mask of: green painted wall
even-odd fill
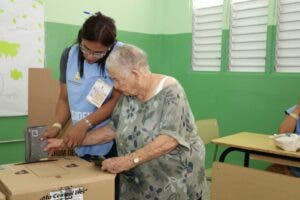
[[[25,129],[27,122],[27,117],[1,117],[0,120],[0,141],[4,141],[16,139],[23,138],[23,132]],[[22,142],[17,142],[19,143],[1,144],[0,145],[0,164],[5,163],[18,162],[23,161],[25,155],[24,150],[24,143]]]
[[[158,32],[159,23],[154,23],[156,15],[153,15],[153,11],[157,8],[161,9],[159,0],[113,0],[109,1],[101,0],[87,0],[83,2],[80,0],[66,0],[62,1],[58,0],[52,0],[50,1],[46,1],[45,10],[46,14],[45,18],[46,44],[46,59],[45,66],[52,68],[54,77],[58,79],[59,71],[59,65],[60,55],[63,49],[74,42],[80,25],[88,16],[82,13],[85,11],[89,11],[94,12],[100,10],[105,14],[113,17],[117,24],[119,31],[119,37],[123,41],[132,43],[142,47],[151,55],[158,52],[154,50],[157,42],[154,38],[152,34]],[[23,133],[27,125],[27,116],[22,117],[0,117],[0,142],[15,139],[23,139]],[[16,162],[23,161],[24,155],[24,145],[21,141],[17,143],[7,144],[0,144],[0,163]],[[149,63],[156,63],[154,61]]]
[[[283,111],[299,100],[299,91],[298,87],[300,74],[274,73],[275,56],[276,21],[274,11],[269,19],[267,49],[266,73],[246,73],[228,72],[227,68],[228,62],[229,27],[228,22],[228,4],[224,5],[224,12],[222,45],[222,57],[221,72],[196,72],[191,69],[191,49],[192,45],[191,22],[191,6],[189,0],[166,0],[161,2],[155,1],[150,6],[148,0],[144,0],[145,5],[150,7],[148,12],[145,7],[141,8],[147,16],[141,15],[139,20],[143,22],[152,22],[161,16],[161,21],[156,21],[156,25],[150,24],[141,26],[134,19],[131,27],[131,21],[122,22],[118,27],[130,26],[127,30],[120,28],[118,32],[118,39],[125,42],[132,43],[142,48],[148,53],[151,67],[154,72],[163,73],[176,77],[184,86],[196,119],[211,118],[217,118],[220,126],[221,135],[227,135],[241,131],[251,131],[265,133],[274,133],[284,116]],[[52,68],[54,77],[58,79],[58,69],[60,54],[64,47],[71,44],[75,39],[79,25],[59,21],[60,17],[55,18],[54,14],[50,14],[45,25],[46,31],[46,66]],[[17,118],[0,118],[0,139],[18,138],[22,136],[22,132],[26,125],[26,116]],[[22,144],[17,144],[13,146],[0,146],[0,163],[21,160],[23,155]],[[111,9],[113,19],[117,18],[117,24],[122,17],[110,8],[111,3],[104,3],[106,9]],[[241,154],[234,154],[229,157],[230,162],[241,163]],[[140,14],[137,7],[131,7],[125,15],[132,12],[135,17]],[[211,163],[211,148],[210,144],[207,148],[207,166]],[[271,0],[270,8],[276,9],[275,0]],[[70,5],[70,10],[80,6]],[[255,167],[259,167],[261,163],[254,162]],[[48,8],[48,12],[53,12],[54,8]],[[112,4],[117,4],[118,0],[114,0]],[[60,18],[68,18],[66,15]]]
[[[185,88],[196,119],[211,118],[218,118],[222,136],[241,131],[251,131],[265,133],[273,133],[277,131],[277,127],[283,117],[283,110],[291,105],[298,100],[297,90],[296,86],[299,80],[299,74],[259,73],[232,73],[225,70],[221,72],[195,72],[191,70],[191,33],[160,35],[147,34],[119,31],[118,35],[118,39],[125,42],[132,43],[142,48],[148,53],[152,70],[156,72],[168,74],[177,78]],[[67,35],[63,32],[67,32],[74,38],[79,27],[54,23],[46,23],[46,27],[48,35],[46,39],[47,45],[47,66],[52,68],[54,72],[54,76],[58,78],[58,61],[62,50],[65,46],[70,44],[73,40],[66,36],[61,38],[54,43],[51,38],[57,38],[57,35]],[[240,154],[230,159],[233,162],[239,163]],[[210,145],[207,156],[209,161],[211,156]],[[224,36],[228,36],[228,31],[223,31]],[[275,27],[269,27],[271,30]]]

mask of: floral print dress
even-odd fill
[[[144,146],[152,141],[158,136],[162,134],[171,136],[177,140],[179,144],[173,151],[160,157],[139,165],[130,170],[120,174],[120,200],[142,200],[146,199],[161,200],[196,200],[201,198],[205,185],[204,163],[205,155],[205,149],[202,140],[198,137],[194,122],[194,118],[185,94],[179,83],[165,87],[148,101],[144,102],[139,101],[136,97],[122,96],[112,115],[112,121],[110,125],[117,133],[116,139],[118,152],[119,157],[128,154]]]

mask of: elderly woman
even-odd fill
[[[203,143],[197,135],[193,115],[184,91],[176,79],[164,75],[151,73],[147,62],[147,58],[144,52],[140,49],[134,46],[128,45],[123,45],[112,52],[107,61],[107,65],[108,71],[115,84],[115,88],[123,94],[113,112],[111,124],[95,130],[85,138],[82,145],[85,145],[108,142],[115,138],[117,143],[117,148],[119,157],[115,157],[107,159],[102,162],[102,169],[112,173],[120,173],[120,199],[129,200],[154,199],[171,200],[194,200],[201,199],[205,186],[204,161],[205,155],[205,151]],[[46,150],[53,150],[63,147],[63,142],[56,139],[50,139]]]

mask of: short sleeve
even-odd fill
[[[190,144],[186,138],[188,133],[186,127],[189,124],[185,124],[186,118],[188,116],[186,112],[189,112],[189,109],[186,108],[186,100],[185,95],[182,88],[178,86],[173,87],[168,88],[165,94],[164,104],[163,107],[161,120],[160,125],[160,132],[159,134],[163,135],[167,135],[172,137],[177,140],[178,143],[183,146],[187,148],[190,148]]]
[[[61,56],[60,63],[60,82],[62,83],[66,83],[66,72],[68,59],[68,55],[71,48],[72,47],[69,47],[65,49],[64,50]]]
[[[123,102],[122,104],[124,97],[125,96],[121,96],[116,106],[115,107],[111,117],[111,120],[108,125],[112,130],[116,131],[117,127],[118,129],[120,115],[121,113],[121,109]]]
[[[288,115],[294,111],[296,107],[296,105],[295,105],[291,107],[285,111],[285,114]]]

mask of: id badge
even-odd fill
[[[89,102],[99,108],[103,103],[107,97],[110,93],[112,89],[112,86],[108,84],[100,79],[97,79],[97,80],[91,89],[86,98]]]

